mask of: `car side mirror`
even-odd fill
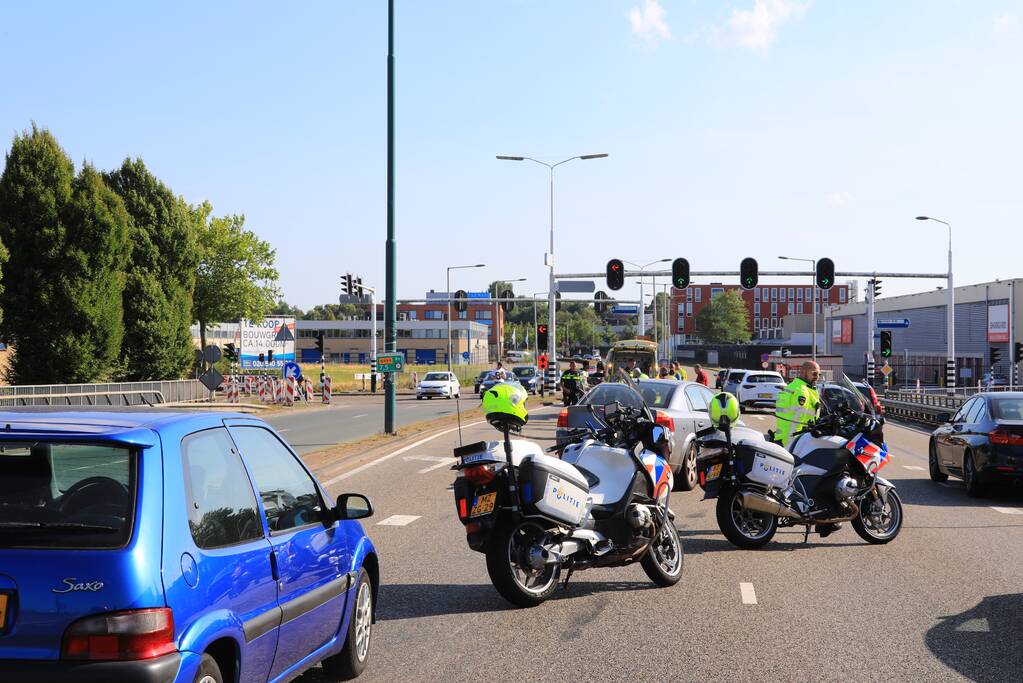
[[[335,513],[338,520],[355,520],[370,517],[374,512],[372,504],[369,499],[365,495],[354,493],[346,493],[338,496],[335,508]]]
[[[951,421],[951,414],[947,412],[943,412],[936,415],[936,420],[940,423],[947,423]]]

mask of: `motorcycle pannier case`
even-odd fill
[[[766,486],[775,487],[784,487],[788,485],[794,468],[794,457],[780,445],[761,439],[756,440],[748,439],[742,439],[737,444],[739,468],[750,481]]]
[[[558,459],[544,455],[533,455],[524,459],[519,467],[519,486],[525,514],[544,516],[566,526],[576,527],[581,523],[589,508],[589,489],[587,481],[573,466]]]

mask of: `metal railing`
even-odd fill
[[[969,396],[957,395],[950,396],[945,393],[940,393],[933,391],[897,390],[883,392],[878,397],[885,410],[887,416],[930,424],[938,424],[938,415],[945,413],[955,413],[962,405]]]
[[[210,394],[201,383],[195,380],[166,381],[82,384],[1,386],[0,391],[0,406],[10,407],[19,406],[140,406],[206,400]]]

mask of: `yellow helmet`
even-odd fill
[[[528,412],[525,406],[527,395],[526,391],[518,384],[500,382],[484,392],[482,404],[486,419],[497,429],[520,429],[528,420]]]
[[[709,412],[711,419],[716,425],[720,425],[722,421],[726,421],[726,424],[730,425],[739,419],[740,409],[738,401],[733,394],[726,392],[720,392],[713,397],[709,408]]]

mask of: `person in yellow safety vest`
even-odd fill
[[[820,397],[815,385],[820,375],[819,365],[811,360],[802,365],[799,376],[793,379],[776,397],[776,421],[775,440],[787,449],[796,435],[806,429],[807,425],[818,417],[821,403]]]
[[[634,379],[649,379],[649,376],[639,368],[637,366],[637,362],[635,358],[629,358],[627,364],[627,374]]]

